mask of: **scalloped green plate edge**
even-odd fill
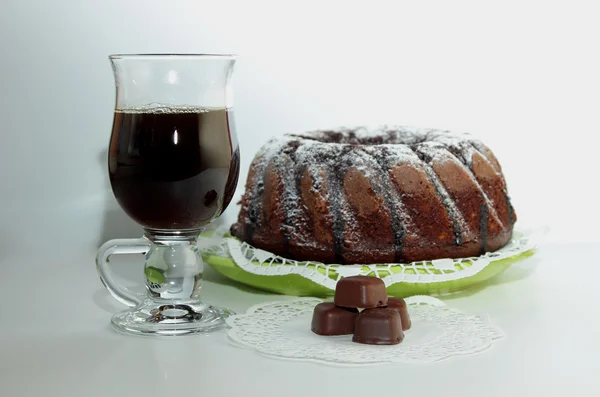
[[[261,290],[280,294],[298,296],[311,296],[324,298],[333,296],[334,291],[296,274],[273,276],[258,275],[247,272],[238,266],[232,259],[203,253],[203,260],[217,272],[230,279]],[[479,272],[472,276],[452,281],[429,283],[419,283],[399,282],[387,287],[387,292],[390,296],[405,297],[416,295],[436,295],[452,293],[473,287],[503,272],[516,262],[526,259],[534,254],[535,248],[520,254],[492,262]]]

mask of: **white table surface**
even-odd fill
[[[118,334],[109,327],[110,315],[123,308],[103,289],[95,271],[93,246],[72,244],[71,249],[55,248],[53,254],[33,238],[28,246],[4,250],[0,257],[2,265],[0,319],[0,396],[79,396],[250,396],[398,395],[409,396],[459,395],[463,396],[545,396],[549,395],[600,396],[597,377],[600,373],[600,321],[598,315],[600,267],[595,243],[544,244],[533,257],[517,264],[482,288],[444,298],[448,305],[473,313],[487,312],[507,336],[481,354],[424,365],[385,365],[374,367],[344,368],[312,363],[275,360],[230,345],[224,332],[171,339],[142,338]],[[202,292],[206,301],[227,306],[240,313],[255,303],[293,298],[260,292],[233,283],[207,268]],[[140,267],[132,264],[120,268],[126,280],[140,274]],[[56,247],[64,245],[66,240],[54,241]]]

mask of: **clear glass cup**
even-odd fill
[[[230,55],[191,54],[187,55],[140,55],[110,55],[116,86],[116,103],[113,128],[109,146],[108,167],[112,190],[122,209],[144,229],[144,236],[139,239],[120,239],[108,241],[100,247],[96,260],[98,272],[104,285],[115,298],[131,308],[112,317],[112,325],[119,331],[147,335],[178,335],[211,331],[224,327],[231,310],[206,305],[199,297],[203,273],[203,262],[197,250],[196,239],[204,227],[222,214],[231,200],[239,178],[239,150],[233,118],[232,76],[236,58]],[[117,283],[109,265],[111,255],[135,253],[145,254],[144,276],[146,287],[146,294],[136,293]]]

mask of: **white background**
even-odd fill
[[[599,268],[596,263],[600,218],[597,194],[600,76],[598,1],[353,1],[169,0],[1,0],[0,13],[0,396],[245,395],[255,390],[266,396],[302,396],[343,393],[389,395],[400,379],[399,391],[412,396],[599,395],[597,383],[600,324],[597,314]],[[123,308],[111,298],[98,280],[93,260],[96,248],[108,238],[140,236],[141,230],[119,210],[107,181],[106,157],[115,92],[108,54],[134,52],[234,52],[240,54],[235,81],[236,121],[242,153],[241,193],[250,158],[269,137],[289,132],[346,125],[394,123],[469,131],[479,136],[500,158],[520,224],[551,227],[548,243],[534,256],[479,289],[447,298],[448,305],[473,313],[487,313],[508,335],[489,353],[425,367],[352,369],[274,361],[229,345],[224,334],[170,341],[129,338],[109,332],[109,316]],[[209,303],[221,303],[241,313],[251,304],[285,298],[258,292],[207,272],[202,294]],[[239,209],[232,204],[222,221],[231,223]],[[139,268],[130,266],[130,281],[139,276]],[[371,378],[385,379],[374,393]]]
[[[115,202],[107,182],[105,158],[114,107],[114,83],[107,55],[113,53],[144,52],[233,52],[240,55],[234,83],[237,127],[243,158],[239,191],[243,188],[247,167],[256,150],[271,136],[315,128],[392,123],[463,130],[476,134],[494,150],[504,169],[515,208],[523,225],[551,225],[551,240],[600,240],[595,226],[600,222],[596,196],[597,150],[595,145],[600,128],[600,64],[598,54],[599,25],[592,1],[539,2],[425,1],[414,2],[252,1],[65,1],[28,1],[4,0],[0,8],[1,57],[0,68],[0,182],[2,206],[0,232],[4,249],[20,249],[23,235],[36,231],[55,238],[87,235],[91,246],[109,237],[139,234],[139,229],[125,218]],[[228,222],[234,219],[239,208],[233,204],[225,215]]]

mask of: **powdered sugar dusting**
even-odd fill
[[[488,204],[489,214],[497,218],[496,210],[477,182],[471,170],[473,153],[479,153],[487,160],[486,154],[482,152],[482,144],[467,133],[454,133],[447,131],[423,128],[385,125],[377,128],[358,127],[290,134],[268,141],[258,152],[253,162],[258,171],[256,177],[261,179],[256,185],[249,205],[260,207],[262,199],[263,170],[271,163],[282,180],[283,190],[282,197],[277,198],[285,212],[285,224],[281,226],[284,234],[295,239],[293,243],[306,247],[317,247],[317,243],[311,235],[310,212],[302,198],[302,177],[307,172],[314,184],[312,193],[325,194],[324,200],[330,204],[328,210],[332,220],[334,237],[336,241],[334,250],[339,253],[346,242],[344,230],[359,230],[357,213],[343,192],[343,179],[349,169],[356,169],[369,180],[375,195],[383,198],[391,216],[397,255],[400,250],[405,233],[412,233],[412,222],[392,181],[385,177],[393,167],[406,164],[424,170],[452,220],[457,245],[477,238],[432,166],[449,161],[457,161],[463,167]],[[254,223],[261,220],[255,217],[249,222]],[[324,185],[328,186],[324,191],[320,188]]]
[[[383,152],[389,167],[401,164],[421,164],[435,187],[455,224],[456,231],[464,238],[470,239],[473,234],[454,202],[429,164],[439,161],[447,161],[452,152],[466,167],[470,164],[472,155],[476,149],[471,142],[475,140],[469,133],[454,133],[449,131],[407,126],[391,126],[386,125],[374,128],[363,127],[313,131],[286,135],[282,138],[270,140],[258,153],[263,162],[279,156],[291,145],[295,146],[293,154],[295,166],[307,170],[317,184],[321,179],[320,173],[322,169],[331,170],[337,169],[343,173],[350,167],[356,168],[371,180],[379,180],[380,167],[374,159],[380,157]],[[293,225],[302,225],[306,222],[305,209],[300,206],[301,200],[291,167],[285,167],[283,160],[277,160],[285,182],[285,208]],[[357,219],[344,194],[330,192],[326,200],[334,203],[346,225],[353,227]],[[398,209],[403,208],[399,198],[394,198],[388,203]],[[402,210],[393,212],[402,214],[402,223],[410,222]],[[389,184],[379,183],[384,190],[394,189]]]

